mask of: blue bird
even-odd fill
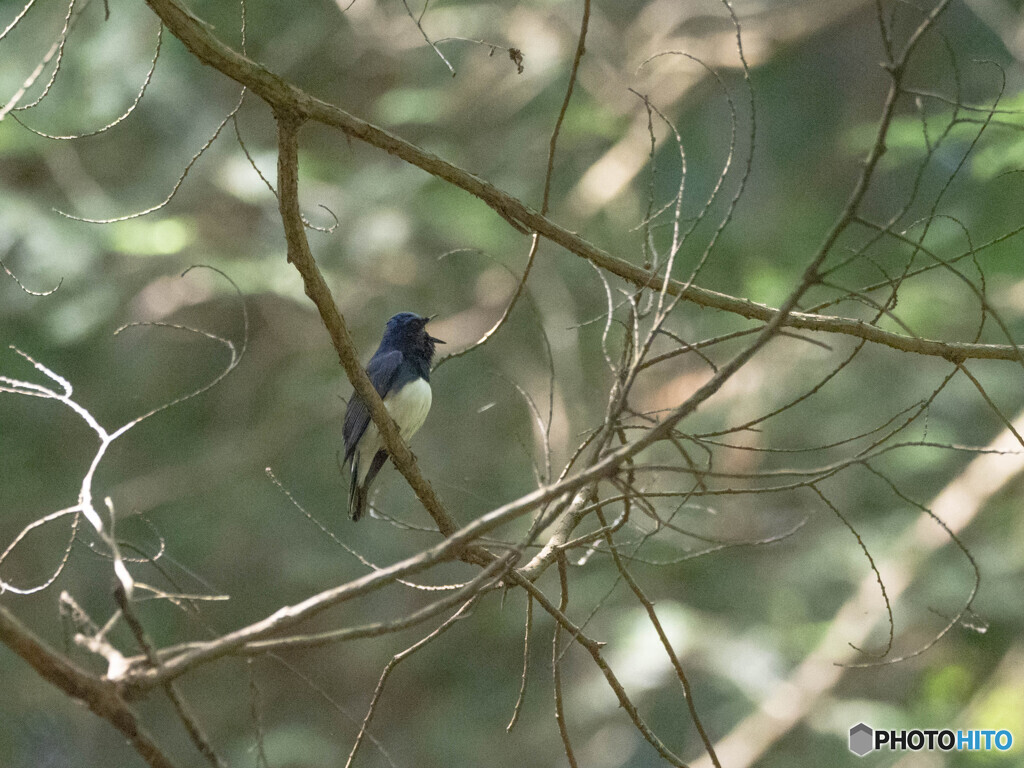
[[[431,405],[432,395],[429,383],[430,368],[436,344],[445,342],[428,334],[424,327],[433,317],[422,317],[410,312],[402,312],[388,319],[381,343],[367,365],[366,373],[398,426],[403,440],[408,441],[424,422]],[[367,406],[354,392],[347,408],[343,429],[345,452],[344,460],[350,470],[349,516],[357,522],[365,511],[369,488],[388,457],[376,425],[372,423]]]

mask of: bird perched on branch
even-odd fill
[[[424,422],[431,405],[432,395],[429,383],[430,367],[436,344],[445,342],[430,335],[425,328],[432,317],[422,317],[410,312],[402,312],[388,319],[381,343],[367,365],[366,373],[399,428],[402,439],[408,441]],[[343,429],[345,452],[344,460],[350,469],[349,515],[353,521],[358,521],[365,511],[369,488],[388,456],[377,428],[372,421],[367,406],[354,392],[346,412]]]

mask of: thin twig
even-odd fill
[[[92,712],[111,723],[125,738],[151,768],[175,768],[175,764],[155,743],[150,735],[138,722],[133,712],[121,698],[114,684],[85,672],[55,652],[16,619],[4,606],[0,605],[0,641],[26,662],[44,679],[71,697],[86,704]]]
[[[220,42],[175,0],[146,0],[148,4],[180,40],[200,59],[256,93],[276,110],[334,127],[351,137],[369,143],[464,190],[484,201],[512,226],[521,232],[535,232],[599,267],[641,288],[658,284],[659,276],[605,251],[540,214],[488,182],[330,104],[318,100]],[[778,317],[786,327],[848,335],[907,352],[946,358],[1020,359],[1017,350],[1007,345],[975,344],[912,338],[875,327],[856,319],[795,311],[795,307],[777,308],[692,285],[688,287],[677,281],[669,281],[665,291],[684,300],[769,324]],[[1024,225],[976,249],[976,253],[1024,232]],[[862,170],[861,178],[872,177],[881,152],[875,152]],[[854,191],[858,202],[866,192],[866,184],[860,183]],[[944,0],[928,16],[937,17],[949,2]],[[887,132],[891,114],[884,121]],[[887,104],[895,100],[891,93]],[[895,70],[903,75],[901,65]]]
[[[173,681],[166,681],[162,687],[195,747],[214,768],[226,768],[226,763],[217,755],[208,738],[182,698]],[[120,583],[114,589],[115,600],[137,643],[149,662],[155,666],[159,663],[156,652],[146,633],[140,620],[136,614],[126,591]]]
[[[456,529],[456,525],[440,502],[428,481],[420,473],[415,457],[402,439],[396,425],[363,369],[343,316],[338,309],[331,292],[312,256],[299,209],[298,196],[298,133],[302,120],[289,113],[277,113],[278,137],[278,185],[280,209],[288,246],[288,259],[301,274],[307,295],[316,305],[344,369],[357,394],[366,405],[396,468],[403,474],[442,534],[449,537]]]
[[[366,714],[355,741],[345,764],[345,768],[351,768],[360,746],[374,715],[387,679],[398,664],[440,636],[448,630],[472,608],[482,595],[478,594],[463,604],[460,608],[433,631],[415,643],[393,657],[385,666],[379,679]]]
[[[566,757],[571,768],[578,768],[578,763],[572,746],[565,719],[561,680],[560,662],[561,656],[559,647],[562,629],[562,625],[555,623],[552,642],[552,667],[553,689],[555,709],[555,718]],[[567,609],[569,597],[565,558],[563,553],[558,559],[558,569],[560,585],[560,595],[559,610],[564,613]]]
[[[658,617],[653,603],[636,581],[619,556],[618,549],[611,533],[605,533],[605,539],[618,571],[643,607],[651,623],[683,689],[691,720],[696,728],[706,751],[715,768],[722,768],[714,747],[704,727],[695,705],[691,686],[677,655]],[[602,526],[607,527],[607,523],[600,509],[595,511]]]
[[[530,640],[533,618],[533,597],[527,593],[527,603],[524,634],[523,667],[519,691],[510,721],[505,728],[509,733],[518,721],[525,698],[529,670]]]
[[[456,77],[456,71],[448,59],[443,54],[432,40],[428,36],[422,25],[422,18],[426,11],[429,0],[425,0],[423,9],[419,16],[414,15],[411,8],[408,3],[408,0],[402,0],[404,6],[408,15],[414,22],[426,42],[442,61],[451,73],[452,77]]]

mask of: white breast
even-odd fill
[[[432,393],[429,383],[423,379],[417,379],[403,386],[397,393],[389,393],[384,399],[385,405],[400,428],[401,435],[407,442],[423,424],[431,406],[432,400]]]
[[[407,384],[396,393],[390,393],[382,400],[399,428],[402,437],[407,443],[423,424],[431,406],[432,395],[429,383],[421,378]],[[366,432],[357,447],[359,474],[358,482],[362,482],[369,470],[373,457],[384,446],[376,426],[372,421],[367,425]]]

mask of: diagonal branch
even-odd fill
[[[257,94],[277,112],[329,125],[352,137],[383,150],[479,198],[519,231],[534,232],[580,257],[638,287],[660,287],[665,277],[617,257],[552,221],[494,185],[382,129],[310,95],[220,41],[176,0],[146,0],[147,4],[196,57]],[[903,351],[955,360],[974,358],[1019,360],[1019,352],[1012,346],[923,339],[883,330],[860,319],[791,311],[782,314],[787,327],[853,336]],[[665,281],[665,292],[686,301],[768,324],[781,315],[781,309],[673,280]],[[893,70],[902,69],[898,61]]]
[[[358,395],[367,406],[396,468],[403,474],[424,507],[434,520],[442,534],[449,536],[458,528],[440,502],[432,487],[419,470],[415,456],[401,438],[397,427],[363,369],[343,316],[339,311],[328,286],[314,260],[306,236],[298,200],[298,131],[303,120],[292,113],[275,111],[278,128],[278,182],[280,211],[287,241],[288,259],[302,275],[306,293],[316,306],[348,377]]]
[[[127,740],[151,768],[175,768],[174,764],[159,748],[138,722],[133,712],[118,694],[114,684],[103,680],[82,670],[55,652],[2,606],[0,606],[0,640],[31,666],[43,678],[70,696],[85,703],[92,712],[110,722]]]

